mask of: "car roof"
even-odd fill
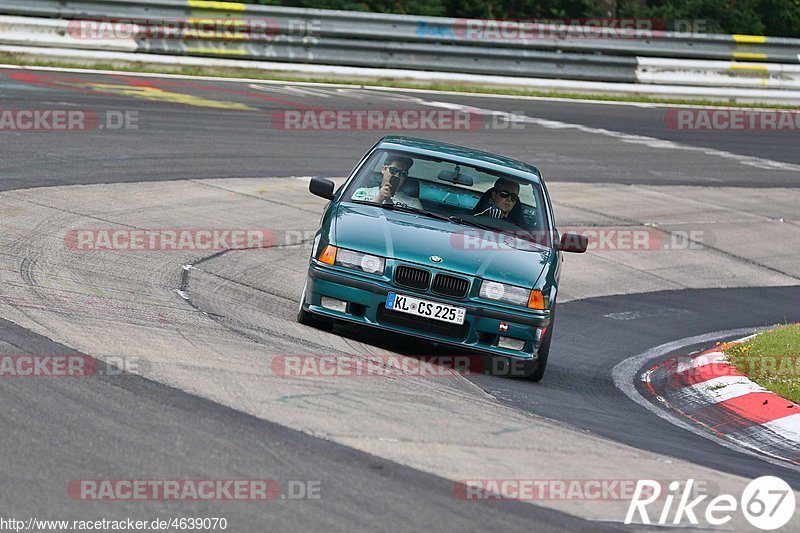
[[[537,167],[508,157],[484,151],[452,144],[431,140],[394,135],[383,137],[379,142],[377,148],[384,149],[418,153],[422,155],[437,157],[504,172],[532,181],[541,182],[541,174]]]

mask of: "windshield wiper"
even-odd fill
[[[517,230],[506,228],[499,228],[483,224],[470,219],[466,219],[455,216],[450,216],[449,218],[452,222],[475,227],[492,232],[506,234],[514,237],[517,239],[533,243],[542,246],[546,246],[536,240],[534,235],[522,229]],[[516,248],[520,250],[525,248]]]
[[[448,219],[453,222],[460,224],[472,226],[489,231],[503,233],[512,231],[507,229],[502,229],[495,227],[487,225],[468,219],[461,218],[456,216],[450,216]]]

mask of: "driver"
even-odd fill
[[[380,187],[362,187],[357,189],[352,196],[353,200],[369,201],[381,204],[386,203],[423,210],[423,207],[419,199],[408,195],[400,190],[408,175],[408,171],[413,164],[413,160],[407,156],[391,155],[381,167],[382,181]]]
[[[499,178],[495,183],[492,190],[489,203],[487,207],[473,216],[488,216],[494,218],[507,218],[512,209],[519,203],[519,195],[520,187],[518,183],[504,178]]]

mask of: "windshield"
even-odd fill
[[[450,161],[436,160],[416,154],[378,150],[372,155],[349,185],[342,198],[346,200],[396,206],[403,210],[416,210],[447,218],[451,217],[454,222],[491,230],[517,234],[523,238],[548,245],[548,229],[546,209],[540,184],[492,170]]]

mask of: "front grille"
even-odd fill
[[[419,290],[427,290],[430,280],[431,275],[429,271],[401,265],[395,269],[395,274],[394,279],[396,284],[406,287]]]
[[[469,286],[469,281],[466,279],[443,274],[438,274],[434,279],[432,290],[434,293],[457,298],[464,298],[467,294]]]
[[[447,323],[427,318],[410,315],[386,309],[384,305],[380,305],[377,311],[377,318],[379,322],[422,331],[433,334],[458,340],[462,340],[466,337],[469,330],[469,323],[465,321],[465,323],[461,325]]]

